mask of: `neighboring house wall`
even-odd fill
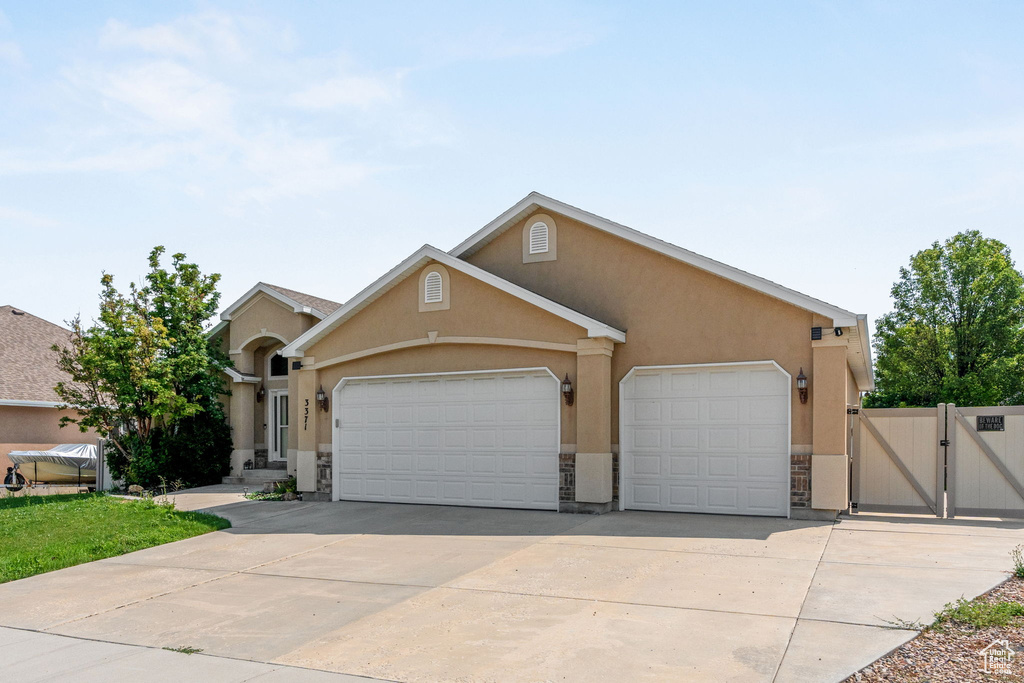
[[[62,429],[59,425],[60,418],[65,415],[74,415],[69,411],[60,411],[55,408],[43,407],[0,406],[0,472],[4,473],[11,464],[7,456],[11,451],[22,450],[44,450],[63,443],[75,443],[96,444],[98,437],[92,432],[82,433],[75,424]]]
[[[815,316],[807,311],[555,213],[558,256],[554,261],[523,263],[522,236],[524,226],[532,223],[532,216],[516,224],[467,259],[476,266],[627,332],[627,344],[616,345],[612,361],[612,442],[618,444],[618,383],[634,366],[762,360],[774,360],[795,378],[802,367],[810,378],[813,364],[809,334]],[[792,444],[810,447],[812,434],[811,404],[801,404],[795,390],[792,397]]]

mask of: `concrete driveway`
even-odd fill
[[[861,515],[835,524],[763,518],[631,512],[592,517],[541,512],[361,503],[243,502],[227,487],[209,487],[177,496],[179,508],[206,508],[233,521],[232,529],[0,586],[0,626],[79,638],[155,648],[191,646],[215,656],[402,681],[547,681],[602,680],[826,681],[842,679],[915,635],[886,622],[927,621],[945,602],[982,593],[1008,576],[1010,548],[1024,541],[1024,523]]]

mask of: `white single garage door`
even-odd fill
[[[635,368],[621,383],[620,439],[622,463],[622,507],[631,509],[776,516],[788,516],[790,457],[790,377],[774,363],[742,363],[718,365]]]
[[[519,370],[499,372],[350,379],[335,391],[334,489],[336,499],[556,510],[558,506],[559,382],[548,370]]]

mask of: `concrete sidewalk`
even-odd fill
[[[224,486],[179,493],[174,500],[181,509],[208,509],[233,521],[231,529],[0,586],[0,626],[107,642],[143,646],[147,654],[227,667],[223,678],[212,671],[196,680],[244,680],[245,666],[291,666],[399,681],[669,680],[838,681],[916,635],[914,630],[892,628],[892,623],[929,622],[934,611],[961,596],[974,597],[1002,581],[1011,565],[1009,550],[1024,540],[1024,523],[862,515],[832,523],[729,516],[620,512],[595,517],[530,511],[355,503],[254,502],[241,500],[240,491]],[[187,657],[159,647],[201,647],[205,654]],[[107,674],[121,672],[120,659],[104,666]]]

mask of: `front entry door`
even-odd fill
[[[271,400],[269,408],[271,413],[269,422],[271,430],[268,452],[270,460],[282,461],[287,459],[288,437],[288,395],[286,390],[271,391]]]

